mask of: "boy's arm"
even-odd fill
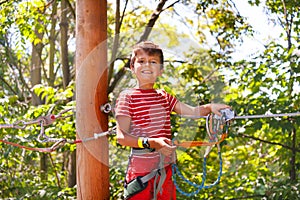
[[[130,130],[131,118],[126,116],[118,116],[116,117],[117,121],[117,140],[119,144],[125,146],[129,146],[137,148],[138,147],[137,140],[139,138],[130,134]]]
[[[131,118],[126,116],[118,116],[116,117],[117,121],[117,139],[119,144],[125,146],[129,146],[135,148],[139,148],[138,143],[138,137],[131,134],[130,135],[130,130]],[[171,146],[172,143],[170,139],[162,137],[160,138],[149,138],[150,149],[151,148],[153,148],[167,156],[171,154],[176,148],[175,146]]]
[[[221,114],[219,111],[226,108],[230,108],[230,106],[223,104],[207,104],[194,107],[178,101],[175,106],[174,109],[175,112],[181,115],[192,116],[206,116],[212,112],[218,115],[222,115]]]

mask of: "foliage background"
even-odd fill
[[[282,28],[280,38],[265,41],[263,50],[242,59],[233,58],[233,54],[242,43],[244,38],[253,36],[255,31],[235,6],[234,1],[153,1],[147,5],[141,1],[116,1],[108,1],[109,98],[113,106],[120,91],[135,84],[134,78],[127,69],[130,47],[140,39],[149,39],[161,45],[166,51],[165,71],[155,87],[166,89],[182,101],[195,105],[213,102],[224,102],[230,104],[239,115],[248,115],[270,113],[285,113],[299,111],[299,95],[299,2],[295,0],[244,1],[251,6],[262,6],[271,22]],[[19,1],[0,1],[0,106],[0,124],[13,124],[19,120],[30,121],[48,114],[49,110],[56,114],[70,108],[75,109],[74,93],[75,17],[76,2],[70,0],[52,1]],[[204,190],[189,199],[299,199],[300,140],[299,127],[300,119],[284,117],[280,119],[237,120],[231,125],[229,138],[222,144],[223,174],[220,185]],[[76,199],[76,185],[74,172],[76,145],[66,145],[52,153],[41,153],[24,150],[0,142],[0,199]],[[122,190],[129,149],[118,145],[112,135],[110,140],[110,189],[111,199],[122,199]],[[200,148],[178,149],[178,165],[186,177],[197,183],[201,182],[204,149]],[[203,120],[190,120],[174,115],[172,119],[173,132],[177,140],[207,140]],[[36,141],[41,127],[35,124],[24,129],[0,129],[0,138],[31,147],[47,147],[52,144],[44,144]],[[46,127],[45,133],[52,137],[75,139],[75,116],[69,116]],[[208,157],[207,176],[207,185],[217,179],[219,167],[216,149]],[[196,190],[179,181],[179,186],[188,193]],[[116,122],[111,112],[109,126],[113,127]],[[178,193],[178,200],[187,198]],[[182,12],[183,8],[191,13]],[[145,34],[150,29],[150,35]]]

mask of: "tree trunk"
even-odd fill
[[[76,122],[77,138],[81,139],[93,137],[95,133],[106,131],[108,124],[108,118],[106,114],[100,112],[100,105],[107,103],[107,47],[106,43],[107,35],[107,2],[104,0],[78,0],[76,8],[76,98]],[[106,137],[102,137],[91,141],[82,143],[77,145],[76,153],[77,159],[77,200],[96,199],[109,199],[109,180],[108,157],[108,141]]]
[[[34,44],[33,42],[32,47],[31,67],[30,75],[32,88],[36,85],[41,83],[41,71],[42,63],[41,56],[43,47],[42,43],[40,43]],[[43,154],[40,157],[40,176],[42,180],[46,180],[47,178],[47,156]],[[32,93],[32,104],[33,106],[37,106],[42,104],[42,99],[33,92]],[[39,33],[36,29],[35,31],[36,35],[42,42],[43,34],[44,33]]]
[[[31,67],[31,75],[30,73],[31,79],[31,86],[33,87],[38,84],[41,84],[41,70],[42,62],[41,57],[42,49],[43,47],[41,43],[37,43],[39,44],[32,44],[32,48]],[[42,102],[40,98],[36,95],[33,92],[32,101],[32,105],[36,106],[42,104]],[[43,33],[38,33],[36,30],[36,34],[39,39],[42,39],[43,35]]]
[[[67,17],[68,9],[68,4],[67,0],[62,0],[61,3],[61,15],[60,30],[61,38],[60,42],[61,52],[61,60],[63,76],[63,87],[65,90],[70,81],[70,70],[68,56],[68,21]],[[68,187],[72,187],[76,185],[76,151],[74,151],[67,155],[68,157],[69,155],[68,170]]]
[[[70,187],[70,188],[75,186],[76,184],[76,151],[72,151],[70,155],[67,156],[69,156],[68,169],[68,187]]]
[[[49,43],[50,47],[49,52],[49,85],[53,87],[54,85],[55,78],[54,67],[54,62],[56,47],[55,49],[56,32],[55,28],[57,23],[57,1],[53,1],[52,6],[51,21],[51,25]]]
[[[47,156],[47,154],[43,153],[41,154],[40,155],[40,174],[41,180],[47,180],[48,178],[47,174],[48,174],[47,170],[48,172]]]
[[[290,178],[292,182],[295,181],[296,181],[296,152],[297,154],[296,149],[296,130],[294,127],[292,130],[292,136],[291,134],[292,142],[292,154],[290,160]]]
[[[67,0],[62,0],[61,3],[61,21],[60,25],[61,39],[61,60],[63,76],[63,87],[66,88],[70,81],[70,72],[68,56],[68,43],[67,45],[68,39],[68,26],[67,15],[68,11]]]

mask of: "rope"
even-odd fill
[[[226,139],[227,135],[228,134],[222,134],[221,139],[216,142],[212,142],[198,141],[186,141],[180,142],[176,140],[174,142],[175,145],[179,147],[188,148],[192,147],[207,146],[213,146],[219,144]]]
[[[204,155],[202,180],[201,184],[197,184],[192,182],[186,178],[184,176],[179,169],[176,163],[172,165],[172,169],[174,185],[176,186],[176,190],[182,194],[189,197],[193,196],[199,193],[203,189],[207,189],[212,187],[219,183],[222,175],[222,160],[220,144],[223,140],[224,141],[228,134],[229,124],[229,120],[227,119],[225,114],[218,116],[213,114],[206,117],[206,127],[207,133],[209,137],[209,142],[197,141],[187,141],[179,143],[176,141],[173,143],[177,146],[188,148],[190,147],[203,146],[207,146],[206,151]],[[218,153],[220,162],[219,172],[217,180],[213,183],[209,185],[205,185],[207,173],[206,167],[207,163],[207,158],[214,145],[217,145],[218,149]],[[186,192],[180,188],[178,184],[177,185],[176,174],[187,184],[197,189],[192,192]],[[218,140],[218,136],[221,132],[221,138],[222,139]]]
[[[0,124],[0,129],[3,128],[10,128],[21,129],[25,129],[27,126],[37,124],[41,124],[42,122],[42,126],[48,126],[54,123],[55,120],[60,119],[64,119],[68,117],[73,116],[71,115],[63,116],[63,114],[73,109],[67,109],[63,111],[56,115],[52,114],[49,114],[45,116],[41,116],[36,119],[29,121],[19,120],[15,122],[12,124]]]
[[[205,185],[207,174],[206,166],[207,161],[207,157],[204,157],[203,164],[203,169],[202,180],[201,184],[197,184],[192,182],[186,178],[184,176],[177,166],[177,164],[173,164],[172,166],[173,180],[175,186],[178,192],[179,192],[184,195],[189,197],[193,196],[197,194],[203,189],[208,189],[214,186],[219,183],[222,175],[222,158],[220,150],[218,153],[220,162],[219,164],[220,168],[219,167],[219,172],[217,180],[213,183],[209,185]],[[176,175],[180,177],[183,181],[189,185],[190,185],[197,189],[196,190],[192,192],[186,192],[181,189],[177,182]]]
[[[68,140],[64,138],[59,139],[53,138],[48,138],[50,139],[46,142],[56,142],[50,147],[42,148],[38,148],[30,147],[11,142],[3,139],[0,139],[0,142],[17,147],[27,150],[33,151],[44,152],[50,153],[56,150],[61,147],[67,143],[72,144],[77,144],[87,142],[92,140],[96,140],[100,138],[114,133],[116,129],[116,127],[113,128],[107,131],[99,133],[94,133],[94,137],[91,137],[82,139],[72,140]]]
[[[28,150],[42,152],[48,152],[48,153],[52,152],[56,150],[60,147],[67,143],[72,144],[76,144],[86,142],[100,138],[114,133],[116,129],[116,126],[111,129],[107,131],[99,133],[94,133],[94,136],[92,137],[81,139],[73,140],[68,140],[64,138],[52,138],[47,136],[44,131],[45,131],[45,126],[48,126],[54,123],[55,120],[60,119],[64,119],[73,115],[69,115],[63,116],[63,114],[73,109],[67,109],[62,111],[60,113],[56,115],[52,114],[49,114],[45,116],[38,117],[38,118],[31,121],[29,121],[19,120],[12,124],[0,124],[0,129],[2,128],[6,128],[25,129],[27,126],[35,124],[39,124],[40,126],[40,132],[38,136],[37,137],[37,141],[41,143],[51,142],[54,143],[51,147],[42,148],[34,147],[30,147],[22,145],[2,139],[0,139],[0,142],[17,147]]]
[[[207,146],[204,156],[203,165],[203,169],[202,180],[201,184],[197,184],[192,182],[186,178],[184,176],[179,169],[176,163],[172,165],[173,180],[177,191],[186,196],[190,197],[195,195],[199,193],[203,189],[207,189],[212,187],[219,183],[222,175],[222,159],[221,152],[220,143],[225,140],[228,134],[229,124],[230,120],[232,120],[232,116],[235,116],[229,111],[227,110],[222,112],[221,111],[222,115],[220,116],[213,114],[204,117],[200,117],[206,119],[206,130],[209,137],[209,142],[197,141],[186,141],[180,143],[176,141],[174,144],[178,146],[186,148],[200,146]],[[217,145],[218,149],[218,153],[220,162],[219,172],[217,180],[213,183],[209,185],[205,185],[207,173],[206,167],[207,163],[207,158],[214,145]],[[178,184],[177,185],[176,174],[187,184],[197,189],[192,192],[186,192],[180,188]],[[218,140],[218,135],[222,134],[220,140]]]
[[[0,139],[0,142],[10,145],[21,148],[26,150],[35,151],[46,153],[50,153],[56,150],[60,147],[66,143],[65,139],[60,139],[62,140],[58,141],[50,147],[48,148],[42,148],[30,147],[22,145],[16,143],[10,142],[6,140]]]

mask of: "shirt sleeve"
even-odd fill
[[[173,96],[166,92],[165,91],[166,95],[166,96],[168,100],[170,108],[170,112],[172,112],[174,110],[175,106],[178,101],[176,98],[176,97]]]
[[[131,117],[130,112],[130,96],[127,91],[122,91],[124,92],[121,92],[116,102],[115,109],[114,108],[115,112],[115,116],[126,116]]]

